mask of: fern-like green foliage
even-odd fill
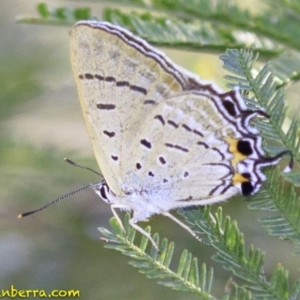
[[[217,299],[211,293],[213,282],[213,270],[211,267],[208,272],[206,264],[202,264],[201,268],[198,267],[198,260],[194,257],[186,250],[183,251],[180,257],[176,271],[172,271],[170,268],[174,250],[174,243],[170,242],[165,238],[160,242],[159,234],[155,233],[152,237],[159,247],[159,253],[152,245],[150,250],[147,252],[148,239],[143,235],[139,246],[134,244],[136,232],[129,224],[130,215],[126,214],[123,224],[124,230],[115,218],[111,218],[110,222],[113,232],[101,227],[99,229],[103,237],[102,240],[107,243],[105,247],[119,251],[124,255],[129,256],[132,260],[128,262],[134,267],[139,269],[139,272],[152,279],[157,279],[159,284],[169,287],[175,290],[183,291],[195,294],[201,299]],[[223,299],[251,299],[251,293],[244,288],[233,283],[231,290]],[[150,232],[150,227],[148,226],[145,231]],[[253,261],[258,260],[255,257]],[[251,268],[257,268],[257,265]]]
[[[147,1],[127,0],[109,0],[109,4],[129,5],[133,9],[128,12],[118,9],[105,8],[103,19],[127,28],[152,43],[167,46],[191,49],[218,51],[224,51],[228,48],[236,48],[249,47],[260,52],[260,55],[265,55],[269,57],[274,57],[283,51],[284,47],[289,47],[297,51],[300,49],[300,41],[298,35],[299,9],[300,5],[299,1],[284,1],[276,0],[270,1],[270,7],[265,7],[264,14],[253,14],[248,10],[242,9],[231,1],[220,0],[216,1],[204,0],[151,0]],[[33,23],[65,25],[73,25],[76,20],[85,19],[101,19],[92,15],[88,7],[72,9],[64,7],[54,8],[49,8],[42,2],[38,7],[39,17],[19,17],[19,21]]]
[[[299,163],[300,159],[299,121],[295,117],[284,131],[282,126],[287,122],[284,89],[300,79],[300,40],[299,36],[300,0],[273,0],[265,1],[260,13],[255,14],[245,9],[240,8],[238,2],[222,0],[120,0],[109,2],[101,17],[94,17],[89,8],[51,8],[44,4],[38,6],[38,17],[19,17],[20,22],[63,25],[73,25],[78,19],[100,19],[125,27],[153,44],[180,49],[199,50],[219,53],[225,69],[230,73],[226,77],[230,88],[239,88],[249,108],[256,110],[264,110],[270,117],[258,116],[253,123],[259,130],[264,138],[264,147],[268,154],[274,156],[284,150],[290,150],[295,164],[295,171],[284,174],[277,168],[267,168],[266,173],[268,179],[262,190],[250,199],[249,210],[269,211],[269,215],[260,220],[269,234],[294,243],[296,256],[300,254],[300,202],[295,189],[300,185]],[[290,284],[287,270],[280,263],[275,267],[271,275],[265,276],[265,253],[253,245],[248,251],[245,246],[245,237],[240,231],[236,222],[228,216],[224,217],[220,207],[214,215],[209,206],[194,210],[179,210],[187,223],[200,235],[204,243],[216,251],[212,258],[226,269],[232,277],[229,291],[222,299],[300,299],[300,281]],[[147,277],[157,279],[160,284],[178,290],[193,293],[201,299],[215,299],[213,289],[213,269],[208,271],[205,264],[198,268],[198,260],[185,250],[182,254],[176,272],[169,269],[175,245],[164,238],[160,243],[158,234],[154,234],[153,238],[159,246],[159,253],[152,247],[148,252],[147,238],[143,237],[139,245],[134,244],[135,230],[128,225],[128,214],[124,222],[124,231],[115,219],[111,220],[112,232],[100,227],[103,238],[107,243],[106,247],[114,249],[131,258],[130,263]],[[257,63],[259,58],[273,59],[259,68]],[[117,9],[108,7],[112,4],[119,5]],[[127,5],[127,10],[121,9]]]
[[[228,215],[224,221],[221,207],[214,216],[209,206],[198,209],[188,210],[181,210],[180,213],[193,228],[196,232],[208,235],[207,243],[218,251],[212,258],[221,264],[224,268],[230,271],[238,278],[242,280],[243,284],[235,284],[229,294],[225,295],[223,299],[296,299],[300,296],[300,281],[296,282],[289,288],[288,273],[279,263],[275,268],[269,279],[266,277],[264,269],[265,254],[252,246],[246,255],[244,238],[235,221],[231,221]],[[165,238],[160,242],[158,233],[154,234],[153,238],[159,247],[159,253],[152,245],[148,254],[147,249],[148,239],[143,235],[139,247],[134,243],[136,231],[129,224],[130,215],[126,214],[124,221],[124,230],[114,217],[110,222],[113,232],[109,231],[105,228],[99,228],[107,247],[118,251],[134,260],[128,262],[148,278],[159,279],[158,283],[176,290],[188,292],[195,294],[201,299],[216,299],[211,293],[213,281],[213,271],[211,268],[208,273],[205,263],[198,269],[198,260],[185,250],[181,255],[176,273],[169,268],[172,259],[174,248],[174,244]],[[150,232],[149,225],[145,231]]]
[[[192,227],[196,232],[206,234],[210,245],[218,251],[213,257],[214,260],[222,264],[225,269],[229,270],[237,277],[246,282],[242,286],[251,291],[253,299],[259,298],[264,299],[297,299],[300,295],[300,283],[298,280],[290,290],[288,285],[288,272],[278,263],[269,280],[266,278],[264,268],[265,254],[253,246],[249,250],[246,255],[244,236],[239,230],[235,221],[232,221],[228,215],[223,222],[222,208],[218,209],[214,216],[211,212],[211,207],[207,206],[196,210],[181,210],[180,213]]]
[[[196,294],[202,299],[217,299],[210,295],[212,285],[213,271],[211,268],[208,272],[204,263],[199,270],[198,264],[198,260],[194,257],[185,249],[182,254],[179,261],[177,271],[173,271],[169,268],[172,258],[174,250],[174,242],[169,243],[165,237],[160,243],[158,234],[153,234],[153,239],[159,247],[159,252],[152,246],[149,255],[146,251],[148,240],[144,235],[138,247],[134,243],[136,232],[129,224],[130,215],[126,214],[123,225],[124,230],[115,218],[111,218],[110,222],[113,232],[108,231],[106,228],[99,228],[104,240],[108,244],[104,246],[118,251],[134,260],[128,263],[139,269],[139,272],[150,278],[159,279],[158,283],[176,290],[184,291]],[[150,232],[150,227],[147,227],[145,231]]]

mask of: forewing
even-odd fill
[[[121,187],[124,175],[124,162],[130,158],[129,148],[139,129],[148,115],[160,102],[174,94],[181,92],[186,84],[184,75],[180,73],[164,55],[140,39],[123,29],[104,22],[80,22],[72,29],[71,48],[71,60],[83,113],[96,158],[107,183],[115,194],[122,195]]]

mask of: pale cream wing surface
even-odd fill
[[[201,92],[194,91],[171,97],[163,103],[158,105],[149,115],[131,146],[132,159],[126,162],[127,175],[124,179],[124,189],[130,192],[137,191],[148,191],[150,198],[162,203],[171,202],[165,206],[169,209],[180,206],[188,206],[194,203],[199,204],[213,203],[230,197],[235,194],[239,193],[239,189],[232,184],[232,178],[236,170],[234,168],[231,161],[233,156],[229,151],[229,146],[225,139],[229,137],[238,139],[239,135],[235,124],[230,123],[220,112],[218,105],[222,105],[221,99],[215,100]]]
[[[142,40],[134,37],[126,30],[112,26],[108,23],[80,22],[73,28],[71,42],[71,60],[84,117],[93,146],[94,152],[102,172],[111,190],[118,195],[124,194],[121,189],[126,170],[123,165],[133,155],[129,151],[131,143],[136,137],[137,132],[150,112],[164,99],[182,91],[185,83],[184,75],[180,74],[169,62],[160,52],[156,51]],[[156,60],[159,55],[160,63]]]

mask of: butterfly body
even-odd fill
[[[126,30],[105,22],[85,21],[76,24],[73,29],[71,43],[71,60],[84,117],[97,160],[105,180],[93,189],[106,202],[110,204],[115,214],[114,208],[133,211],[132,225],[138,230],[149,237],[136,223],[147,219],[155,214],[162,214],[170,217],[182,226],[183,224],[169,213],[170,210],[182,207],[211,204],[225,200],[237,194],[249,195],[258,191],[265,178],[260,168],[274,164],[281,158],[266,159],[261,146],[262,140],[257,130],[248,124],[258,111],[248,111],[238,89],[224,92],[214,84],[201,79],[173,63],[163,53],[149,45],[146,41],[134,36]]]

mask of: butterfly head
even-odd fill
[[[93,186],[93,188],[97,195],[105,202],[109,204],[110,204],[114,203],[113,198],[114,200],[115,196],[113,192],[110,189],[105,180],[103,180],[98,184]]]

